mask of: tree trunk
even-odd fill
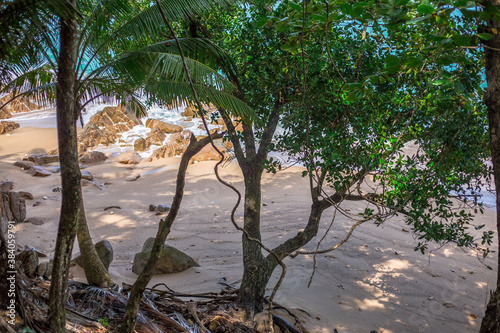
[[[85,214],[83,200],[80,201],[80,213],[78,223],[78,227],[77,236],[81,254],[83,263],[83,267],[88,284],[101,287],[103,288],[115,285],[99,257],[91,238]]]
[[[264,302],[264,298],[265,288],[274,269],[266,259],[259,244],[251,239],[250,240],[245,233],[242,235],[243,253],[243,259],[244,271],[238,297],[240,306],[246,313],[247,318],[252,319],[255,313],[262,311]],[[263,169],[260,165],[254,165],[242,166],[245,185],[244,212],[244,228],[250,237],[256,239],[261,240],[260,225],[261,201],[261,178]]]
[[[144,270],[141,273],[132,287],[127,305],[125,314],[118,332],[121,333],[133,333],[143,293],[147,285],[153,276],[157,262],[160,258],[166,239],[174,222],[182,201],[184,191],[186,172],[191,158],[210,142],[210,137],[203,138],[199,142],[192,134],[190,144],[182,156],[177,176],[175,195],[169,212],[165,220],[161,220],[149,258]],[[222,138],[222,134],[211,135],[213,139]]]
[[[54,332],[65,332],[65,307],[67,296],[67,285],[70,263],[80,210],[81,192],[80,182],[81,176],[78,160],[75,103],[77,48],[77,22],[74,18],[61,19],[60,50],[58,62],[59,66],[57,77],[57,98],[56,105],[57,115],[58,145],[60,156],[62,187],[62,199],[59,226],[54,257],[51,285],[49,293],[49,304],[48,323]],[[76,7],[76,0],[70,0],[71,4]]]
[[[484,30],[494,36],[491,40],[484,42],[485,46],[484,50],[485,56],[485,71],[487,82],[487,87],[484,99],[488,112],[490,135],[491,154],[492,158],[496,191],[497,219],[497,236],[500,234],[500,52],[496,50],[500,49],[500,36],[493,29],[500,32],[500,22],[493,17],[487,23],[487,27],[481,27],[477,30]],[[500,332],[500,270],[497,270],[497,283],[495,292],[492,293],[480,329],[480,333]],[[483,5],[488,7],[500,5],[498,0],[483,1]],[[499,250],[497,253],[500,267],[500,241],[497,237]]]

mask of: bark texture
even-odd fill
[[[60,155],[62,186],[62,198],[60,218],[53,265],[51,285],[49,293],[49,311],[47,321],[53,332],[65,332],[65,307],[67,296],[67,285],[72,249],[77,230],[78,217],[80,209],[81,193],[80,181],[81,175],[78,162],[75,103],[77,48],[77,22],[74,18],[61,19],[60,50],[58,62],[59,66],[57,77],[57,99],[56,103],[58,135],[58,143]],[[71,4],[76,7],[76,0],[70,0]]]
[[[491,40],[484,42],[485,66],[485,70],[487,85],[484,101],[488,111],[491,151],[496,191],[497,217],[497,238],[500,233],[500,130],[500,35],[497,34],[500,29],[500,22],[492,16],[485,27],[478,28],[494,36]],[[496,290],[492,292],[487,307],[486,312],[481,324],[480,333],[485,333],[500,332],[500,264],[497,274],[497,281]],[[500,1],[496,0],[488,0],[481,3],[487,7],[496,6],[496,13],[500,8]],[[500,241],[499,244],[499,251],[496,253],[500,253]],[[498,258],[500,263],[500,255]]]

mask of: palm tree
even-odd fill
[[[62,184],[62,203],[50,297],[49,323],[55,331],[64,331],[64,306],[66,297],[67,277],[74,238],[77,233],[87,279],[91,285],[109,285],[113,283],[107,272],[95,253],[85,217],[80,181],[81,177],[78,162],[76,122],[83,108],[90,102],[105,98],[114,98],[118,101],[128,100],[138,112],[145,112],[139,97],[144,97],[167,103],[192,99],[188,84],[180,67],[179,50],[172,41],[153,42],[161,40],[161,36],[168,35],[163,28],[157,7],[150,7],[136,15],[130,3],[124,0],[103,0],[98,2],[70,1],[66,7],[78,9],[78,15],[62,15],[66,12],[58,13],[60,19],[39,20],[45,12],[41,10],[27,13],[27,25],[36,27],[26,31],[24,49],[20,43],[5,48],[5,74],[0,92],[15,92],[15,97],[34,96],[46,101],[56,97],[58,125],[58,134]],[[233,86],[210,66],[227,66],[227,60],[221,51],[207,41],[200,39],[182,39],[181,44],[189,59],[188,63],[201,100],[212,103],[248,120],[252,110],[232,95]],[[176,22],[220,5],[228,5],[224,1],[200,0],[195,3],[187,0],[164,0],[163,5],[169,19]],[[14,49],[18,55],[30,47],[36,56],[29,59],[10,56]]]

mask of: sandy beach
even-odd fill
[[[312,333],[333,333],[335,328],[341,333],[368,333],[373,330],[386,333],[421,332],[478,332],[490,289],[494,287],[496,274],[496,252],[483,259],[474,252],[449,245],[440,248],[431,244],[432,251],[424,255],[414,251],[416,241],[400,215],[379,227],[367,222],[357,228],[350,240],[334,252],[317,256],[317,267],[311,286],[307,287],[313,268],[313,256],[301,256],[285,259],[288,272],[275,301],[293,310],[304,321],[303,325]],[[140,251],[145,240],[155,236],[160,217],[147,209],[150,204],[171,204],[179,158],[170,158],[134,165],[122,165],[112,160],[86,168],[96,177],[96,184],[105,184],[102,189],[92,185],[83,187],[87,217],[94,242],[105,239],[112,243],[115,254],[109,271],[116,282],[133,283],[136,276],[131,270],[134,255]],[[229,214],[236,200],[234,193],[217,182],[213,172],[214,162],[202,162],[190,165],[187,175],[184,201],[167,242],[196,259],[201,266],[176,274],[155,276],[150,285],[163,282],[176,291],[191,292],[219,291],[221,286],[216,283],[222,276],[237,286],[242,276],[241,234],[230,224]],[[18,224],[15,228],[18,246],[30,245],[52,256],[55,244],[61,194],[52,190],[60,185],[59,173],[43,178],[35,178],[12,164],[27,155],[41,153],[57,147],[55,128],[22,127],[11,134],[0,136],[0,181],[8,179],[14,182],[14,191],[29,191],[35,199],[27,201],[27,217],[38,217],[44,221],[44,225]],[[310,199],[307,179],[301,177],[301,167],[292,167],[273,175],[264,175],[263,183],[262,231],[264,243],[272,247],[304,228],[308,217]],[[321,248],[329,247],[344,238],[352,222],[338,213],[332,231],[325,239]],[[233,161],[221,169],[221,176],[243,192],[243,180],[238,165]],[[319,234],[305,249],[313,250],[332,219],[333,208],[324,213]],[[495,211],[486,209],[484,214],[476,217],[477,224],[486,224],[487,231],[495,229]],[[354,212],[364,210],[366,203],[348,202],[343,206]],[[77,266],[70,269],[76,280],[85,281],[83,271]],[[280,273],[278,268],[270,281],[271,290]],[[120,206],[111,213],[104,207]],[[241,224],[242,207],[236,216]],[[141,175],[136,181],[130,181],[137,175]]]

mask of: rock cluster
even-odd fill
[[[141,124],[140,120],[134,114],[123,107],[107,107],[93,116],[78,137],[78,151],[82,153],[101,144],[105,146],[115,143],[120,133],[130,130],[135,126]]]
[[[27,159],[22,161],[18,161],[14,163],[14,166],[20,167],[22,169],[27,171],[27,173],[33,175],[31,176],[40,177],[47,177],[53,174],[52,173],[52,172],[43,167],[36,163],[28,160]]]
[[[151,156],[147,160],[148,162],[162,158],[166,158],[179,155],[185,151],[189,144],[192,132],[188,130],[183,130],[182,132],[176,133],[172,135],[167,143],[161,147],[155,150]]]
[[[0,184],[0,230],[5,233],[7,229],[9,221],[14,221],[19,223],[24,221],[26,217],[26,206],[25,199],[21,197],[20,193],[12,191],[13,187],[13,183],[10,181],[2,181]]]
[[[16,129],[20,127],[21,126],[17,123],[10,121],[0,121],[0,135],[5,134],[12,132]]]
[[[151,129],[146,138],[141,138],[137,139],[134,143],[134,151],[144,151],[148,149],[153,145],[162,146],[167,134],[177,133],[181,132],[183,128],[180,126],[171,124],[155,119],[148,119],[145,126]]]
[[[197,117],[199,117],[198,111],[198,107],[193,104],[194,103],[188,102],[184,112],[181,113],[182,116],[190,118]],[[217,109],[214,105],[210,103],[210,104],[201,103],[206,116],[211,114],[212,112],[217,111]]]
[[[17,98],[11,101],[12,97],[13,97],[12,93],[0,98],[0,107],[2,107],[5,103],[9,103],[0,109],[0,119],[6,119],[12,117],[13,114],[18,113],[31,111],[40,109],[40,106],[34,103],[27,98]]]
[[[165,244],[154,274],[167,274],[181,272],[191,267],[199,267],[199,264],[192,258],[176,248],[166,245]],[[152,237],[147,239],[143,246],[142,251],[136,254],[133,263],[132,272],[139,274],[144,270],[153,246],[155,238]]]

